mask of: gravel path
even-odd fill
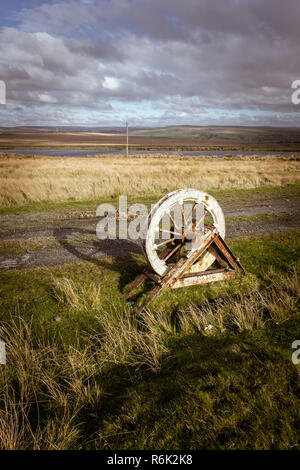
[[[38,249],[33,249],[17,254],[4,253],[0,255],[0,269],[17,268],[37,266],[47,266],[65,263],[80,259],[88,261],[98,258],[121,254],[130,252],[135,253],[141,253],[141,243],[134,242],[129,240],[99,240],[96,235],[96,226],[100,218],[94,216],[91,211],[76,216],[72,213],[65,213],[47,212],[32,214],[0,216],[0,243],[30,241],[37,243]],[[300,228],[300,197],[282,198],[277,198],[273,196],[253,197],[249,200],[237,201],[219,201],[225,213],[226,225],[226,238],[282,231]]]

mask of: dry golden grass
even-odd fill
[[[24,157],[1,154],[0,159],[0,206],[13,206],[31,202],[52,201],[84,200],[115,197],[121,194],[136,195],[153,193],[158,194],[165,193],[181,187],[196,187],[204,190],[242,188],[252,188],[268,185],[278,186],[300,182],[300,162],[296,160],[275,158],[231,159],[222,159],[207,157],[154,156],[132,156],[127,159],[123,156],[104,156],[100,158],[74,158]]]
[[[83,311],[92,311],[100,308],[101,304],[101,287],[91,284],[88,286],[80,286],[79,288],[75,285],[73,281],[67,278],[53,278],[53,288],[54,294],[57,300],[62,303],[66,304],[74,310]]]

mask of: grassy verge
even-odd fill
[[[8,207],[4,206],[0,207],[0,215],[6,215],[13,214],[17,215],[30,214],[41,212],[53,213],[54,212],[61,214],[73,216],[87,215],[91,216],[94,215],[99,204],[104,203],[108,203],[118,206],[118,197],[112,197],[110,198],[104,198],[81,200],[54,201],[34,202]],[[256,198],[266,199],[274,197],[279,198],[299,197],[300,193],[300,184],[291,184],[278,187],[270,186],[263,186],[255,188],[243,189],[245,188],[235,189],[211,190],[208,192],[222,204],[238,202],[244,206],[252,200]],[[128,195],[128,205],[138,203],[148,205],[154,204],[166,193],[147,193],[139,195]]]
[[[132,317],[130,307],[121,299],[121,293],[143,268],[145,259],[135,255],[90,262],[79,262],[53,267],[1,272],[0,337],[7,342],[7,365],[0,368],[0,447],[6,449],[105,449],[163,448],[174,449],[216,448],[221,449],[299,448],[299,366],[293,365],[291,343],[299,337],[300,325],[299,300],[299,262],[300,246],[299,231],[230,240],[230,244],[246,268],[248,275],[222,283],[176,290],[164,294],[149,305],[149,309],[138,317]],[[143,298],[143,289],[136,291],[135,299]]]

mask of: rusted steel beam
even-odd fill
[[[144,272],[145,276],[156,283],[159,284],[161,283],[161,278],[157,275],[147,270],[145,271]]]
[[[146,279],[146,275],[144,271],[133,283],[127,291],[123,294],[123,298],[127,300],[133,290],[141,284]]]
[[[162,288],[162,286],[160,285],[156,285],[150,292],[143,303],[133,311],[136,313],[141,313],[144,308],[148,302],[149,302],[159,293]]]
[[[239,261],[231,251],[230,249],[223,239],[218,235],[214,240],[214,244],[216,245],[219,250],[221,254],[233,269],[240,269],[244,272],[245,272],[243,267],[240,263]]]

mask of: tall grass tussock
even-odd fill
[[[64,348],[56,337],[47,338],[37,333],[30,324],[17,315],[9,324],[2,322],[0,326],[0,337],[7,343],[7,364],[0,367],[0,448],[9,450],[22,449],[59,449],[106,448],[104,436],[110,428],[109,408],[110,396],[108,384],[113,388],[116,377],[131,377],[143,371],[158,377],[163,364],[171,358],[174,342],[195,336],[198,345],[207,337],[220,337],[230,331],[241,332],[253,331],[265,328],[267,324],[284,322],[296,314],[300,290],[298,273],[295,268],[289,275],[273,277],[272,273],[265,275],[269,285],[262,290],[204,302],[176,313],[147,310],[140,316],[134,317],[129,309],[116,305],[104,311],[101,305],[101,293],[93,283],[88,291],[66,278],[52,281],[51,289],[62,309],[68,309],[70,316],[93,310],[99,327],[85,334],[84,345],[74,345]],[[119,412],[120,419],[129,419],[122,407]],[[89,421],[94,420],[94,430],[89,429]],[[118,396],[122,396],[124,390],[118,390]]]

